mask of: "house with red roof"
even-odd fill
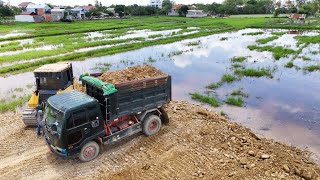
[[[288,18],[291,19],[291,23],[292,22],[300,24],[303,24],[304,23],[306,18],[306,14],[290,14]]]
[[[23,2],[19,4],[18,7],[22,8],[26,8],[29,4],[32,4],[32,2]]]

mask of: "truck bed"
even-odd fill
[[[112,120],[125,115],[133,114],[138,113],[150,109],[160,107],[167,102],[171,101],[171,76],[167,75],[163,75],[165,76],[160,76],[141,80],[137,80],[125,82],[114,84],[114,85],[117,90],[118,91],[109,95],[103,95],[103,90],[100,88],[89,82],[83,81],[84,86],[85,85],[87,94],[95,98],[99,101],[102,111],[105,111],[104,118],[107,120]],[[99,76],[99,74],[95,74],[94,76]]]

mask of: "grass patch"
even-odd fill
[[[320,69],[320,65],[311,65],[313,66],[308,66],[304,68],[306,70],[310,72],[317,71],[319,71]]]
[[[304,56],[301,58],[305,61],[309,61],[312,60],[308,57]]]
[[[234,96],[241,96],[246,98],[250,97],[248,96],[250,95],[242,91],[242,89],[238,89],[233,91],[232,91],[231,95]]]
[[[272,37],[265,38],[256,40],[256,42],[261,44],[265,44],[274,40],[278,39],[280,37],[276,36],[272,36]]]
[[[212,97],[205,95],[201,95],[200,93],[196,92],[191,94],[190,94],[192,99],[195,100],[200,101],[198,102],[206,103],[210,105],[215,107],[219,107],[220,105],[219,101],[213,97]]]
[[[23,88],[15,88],[14,91],[17,92],[22,92],[23,90]]]
[[[271,47],[273,46],[261,46],[251,45],[247,47],[251,50],[256,50],[260,52],[267,51],[272,52],[275,59],[278,60],[283,57],[287,57],[288,55],[296,53],[296,51],[294,50],[285,48],[281,46]]]
[[[155,38],[158,38],[164,36],[161,34],[154,34],[156,35],[151,35],[147,37],[149,38],[153,38],[151,39]]]
[[[237,64],[232,64],[232,67],[236,69],[239,68],[243,68],[245,67],[241,64],[239,64],[235,63]]]
[[[148,62],[153,63],[157,61],[151,57],[149,57]]]
[[[237,107],[242,107],[244,102],[242,98],[240,97],[234,98],[236,97],[230,97],[224,102],[230,105],[239,106]]]
[[[189,41],[188,46],[196,46],[200,45],[200,41],[195,41],[194,42],[190,42]]]
[[[8,111],[15,111],[17,107],[20,107],[29,100],[31,96],[29,95],[30,96],[26,96],[20,97],[16,99],[14,99],[8,102],[1,103],[0,106],[0,112],[2,113]]]
[[[220,87],[225,83],[231,83],[237,80],[238,80],[238,78],[234,76],[229,74],[226,74],[222,76],[219,82],[215,83],[210,83],[210,84],[206,86],[206,88],[211,89],[216,89]]]
[[[294,67],[294,65],[292,61],[288,62],[285,66],[286,68],[290,68]]]
[[[237,62],[241,63],[245,61],[247,58],[242,56],[238,57],[235,57],[231,58],[232,63],[233,62]]]
[[[253,69],[249,68],[251,69],[237,69],[234,71],[236,75],[237,74],[242,76],[251,77],[262,77],[264,76],[272,78],[273,77],[271,72],[269,71],[271,70],[265,69]]]
[[[296,36],[295,39],[297,39],[299,41],[298,44],[308,43],[312,43],[315,44],[320,43],[320,35],[316,35],[318,36]]]
[[[249,36],[261,35],[265,33],[263,32],[252,32],[248,33],[244,33],[241,35],[251,35]]]
[[[311,54],[314,55],[318,54],[320,52],[316,51],[312,51]]]

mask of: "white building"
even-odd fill
[[[51,12],[53,19],[53,21],[59,21],[64,18],[64,17],[66,10],[64,9],[52,9]]]
[[[150,0],[150,6],[155,7],[162,8],[162,0]]]
[[[192,18],[207,17],[207,13],[204,13],[203,10],[188,10],[188,12],[186,16],[187,17]]]
[[[38,4],[40,5],[35,4],[31,3],[33,4],[29,4],[26,8],[26,12],[28,12],[32,13],[32,12],[38,15],[43,15],[47,13],[51,14],[49,13],[51,13],[51,9],[48,5],[44,4]]]

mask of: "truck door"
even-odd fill
[[[103,131],[103,123],[104,125],[103,119],[101,115],[101,113],[100,108],[96,108],[99,106],[93,105],[95,106],[88,107],[87,110],[87,115],[89,123],[90,128],[91,130],[91,134],[95,134],[100,132]]]
[[[79,109],[81,110],[74,111],[71,115],[69,119],[67,121],[67,139],[68,147],[72,146],[73,147],[78,147],[83,141],[86,137],[90,136],[90,125],[87,118],[85,109]]]

